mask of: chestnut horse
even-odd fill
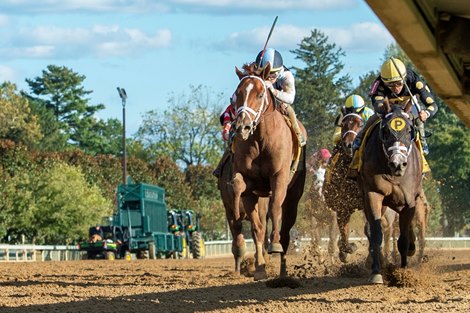
[[[409,113],[411,106],[411,102],[406,103],[405,109],[399,106],[390,107],[389,103],[385,102],[386,115],[382,120],[379,127],[374,127],[371,131],[370,136],[365,143],[362,155],[362,166],[358,180],[359,185],[363,194],[365,215],[370,226],[369,250],[372,257],[372,272],[369,278],[369,282],[379,284],[383,283],[380,258],[383,237],[381,223],[382,207],[387,206],[399,213],[399,221],[400,235],[398,241],[398,248],[401,260],[401,267],[407,267],[407,257],[413,255],[416,249],[414,241],[415,237],[412,225],[412,221],[415,211],[416,202],[422,191],[422,171],[423,167],[422,160],[418,147],[414,140],[414,128]]]
[[[323,189],[325,201],[328,207],[335,211],[337,215],[337,220],[340,236],[338,243],[339,257],[342,262],[347,262],[347,256],[357,250],[357,246],[353,243],[349,243],[349,222],[352,214],[358,210],[362,210],[363,204],[361,194],[356,182],[347,178],[349,165],[352,160],[352,144],[359,131],[363,128],[364,124],[362,117],[356,113],[351,113],[344,116],[341,123],[341,141],[338,145],[336,153],[333,155],[328,168],[326,180]]]
[[[260,71],[255,70],[255,64],[248,65],[244,64],[242,73],[237,67],[236,72],[240,80],[233,97],[236,115],[232,128],[236,135],[232,146],[233,152],[233,171],[232,184],[234,195],[234,207],[235,217],[239,218],[242,206],[251,221],[252,232],[256,250],[255,255],[255,271],[254,280],[267,279],[266,265],[262,250],[265,234],[259,217],[257,205],[259,197],[271,197],[269,208],[270,216],[272,223],[268,253],[281,253],[280,276],[287,276],[286,263],[286,255],[290,241],[289,233],[296,220],[298,203],[303,194],[306,174],[305,167],[305,152],[301,153],[302,157],[295,172],[291,171],[291,165],[294,157],[299,150],[299,144],[282,113],[277,110],[275,99],[265,84],[270,68],[269,64]],[[306,139],[306,129],[299,123],[303,133]]]
[[[240,273],[241,269],[241,263],[246,251],[246,245],[242,230],[242,220],[249,220],[248,216],[242,204],[241,206],[240,204],[239,213],[235,216],[234,205],[234,192],[231,184],[232,176],[232,156],[229,156],[221,168],[221,172],[218,181],[218,185],[225,209],[226,217],[232,236],[232,250],[231,248],[235,263],[235,272]],[[268,210],[269,198],[259,197],[257,205],[255,209],[258,213],[261,228],[266,232],[266,225]],[[266,237],[263,254],[265,255],[267,250],[267,239]]]

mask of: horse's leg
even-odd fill
[[[256,281],[268,278],[267,277],[266,266],[263,254],[264,241],[265,233],[265,229],[263,224],[259,216],[259,212],[258,197],[253,194],[243,195],[242,199],[244,207],[249,217],[251,224],[251,229],[253,240],[255,247],[255,269],[254,278]]]
[[[329,214],[328,221],[327,221],[329,233],[328,254],[330,258],[331,261],[334,262],[334,257],[336,249],[336,238],[338,234],[337,227],[337,219],[336,212],[333,212],[335,211],[328,209],[325,205],[325,209],[328,210]]]
[[[406,208],[400,212],[399,220],[400,230],[400,235],[398,241],[398,249],[400,253],[401,259],[401,267],[403,268],[407,267],[407,257],[409,256],[410,248],[414,246],[414,238],[414,234],[411,223],[415,212],[415,207],[411,208]]]
[[[241,233],[242,224],[240,210],[241,197],[241,193],[246,189],[246,185],[241,174],[240,173],[236,173],[233,178],[232,183],[234,195],[233,200],[231,207],[233,208],[232,217],[230,217],[233,221],[234,233],[232,233],[235,244],[232,244],[232,252],[234,256],[236,264],[236,271],[240,272],[240,267],[242,258],[245,252],[246,246],[243,237]]]
[[[399,235],[399,216],[397,213],[393,221],[392,230],[392,259],[394,264],[398,262],[399,255],[398,251],[397,242]]]
[[[379,284],[383,284],[383,279],[381,273],[381,266],[380,261],[381,247],[383,239],[382,229],[381,222],[382,206],[383,196],[377,193],[369,191],[369,192],[364,193],[365,198],[364,199],[364,212],[370,227],[369,252],[372,258],[372,264],[371,268],[372,272],[369,278],[369,283]]]
[[[246,251],[246,245],[242,231],[242,223],[241,219],[237,220],[234,219],[234,215],[232,210],[226,209],[226,216],[233,240],[232,241],[232,253],[234,257],[235,265],[235,272],[240,273],[241,267],[241,263],[244,255]]]
[[[339,231],[340,237],[338,241],[339,255],[341,262],[346,263],[347,261],[347,255],[353,253],[357,250],[357,246],[353,243],[349,243],[349,224],[350,218],[352,214],[352,211],[343,207],[340,212],[337,212],[337,220]]]
[[[311,236],[312,240],[311,244],[312,248],[312,251],[315,256],[321,257],[320,244],[320,239],[319,224],[317,219],[312,213],[311,218]]]
[[[416,202],[416,206],[415,215],[413,220],[418,230],[418,237],[419,247],[418,258],[418,262],[423,262],[425,243],[426,245],[425,238],[426,229],[427,221],[427,205],[426,200],[424,197],[424,193],[417,198]]]
[[[271,197],[270,207],[272,223],[271,240],[269,248],[267,253],[280,253],[287,252],[287,250],[283,250],[283,248],[280,242],[281,238],[281,234],[280,232],[282,220],[282,204],[286,198],[287,190],[286,186],[288,181],[285,174],[278,174],[280,175],[275,175],[271,182],[272,198]],[[288,175],[288,171],[286,174]]]

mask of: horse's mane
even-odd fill
[[[255,61],[251,63],[245,63],[242,67],[243,70],[245,75],[248,76],[252,75],[255,76],[260,76],[262,71],[261,70],[263,69],[259,69]]]

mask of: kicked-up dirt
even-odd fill
[[[232,272],[234,264],[231,257],[202,259],[164,260],[93,260],[54,262],[0,263],[0,312],[24,313],[33,312],[235,312],[331,312],[470,312],[470,250],[427,250],[426,263],[418,263],[411,258],[411,266],[404,270],[389,266],[384,269],[385,285],[369,285],[367,281],[369,271],[365,266],[365,253],[358,251],[348,264],[344,265],[314,257],[306,252],[289,255],[288,260],[289,279],[275,279],[279,266],[279,257],[272,255],[268,271],[271,278],[266,281],[254,282],[252,276],[252,260],[247,258],[241,276]]]

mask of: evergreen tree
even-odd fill
[[[301,68],[294,67],[296,82],[296,99],[294,105],[298,117],[305,126],[308,132],[309,140],[308,146],[310,151],[317,150],[322,147],[332,147],[332,142],[331,137],[334,130],[334,121],[345,98],[350,93],[352,80],[348,75],[341,75],[344,65],[339,58],[346,56],[342,48],[337,48],[335,44],[328,41],[328,37],[318,30],[312,31],[310,36],[303,39],[298,48],[292,51],[298,59],[305,63],[305,67]]]
[[[52,151],[62,151],[70,144],[92,154],[103,153],[118,153],[117,144],[122,132],[119,128],[119,123],[116,119],[104,123],[93,115],[104,108],[104,104],[90,105],[88,96],[93,92],[82,87],[85,77],[64,66],[50,65],[42,72],[42,76],[31,79],[26,79],[32,93],[29,97],[34,105],[34,111],[42,119],[41,123],[46,133],[44,145],[40,145],[41,149]]]

